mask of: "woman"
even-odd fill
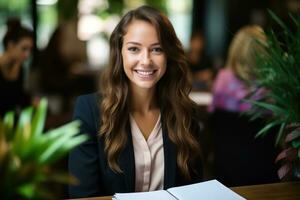
[[[3,40],[4,52],[0,57],[0,116],[4,114],[7,111],[17,109],[30,103],[28,96],[25,94],[23,86],[23,62],[30,56],[33,45],[33,32],[25,27],[21,26],[19,20],[10,20],[7,25],[8,25],[7,31],[5,35]]]
[[[210,106],[211,111],[218,109],[223,109],[232,112],[241,112],[246,111],[250,109],[250,104],[243,101],[250,93],[254,91],[255,87],[253,71],[257,65],[257,61],[256,56],[264,52],[263,45],[261,44],[266,43],[266,37],[262,28],[256,25],[250,25],[242,28],[237,32],[232,41],[230,45],[229,50],[227,62],[225,68],[220,70],[213,85],[213,101],[211,107]]]
[[[215,172],[216,178],[227,186],[253,185],[279,181],[276,174],[276,167],[274,162],[277,150],[274,147],[274,135],[271,134],[259,140],[255,136],[263,126],[264,119],[260,118],[256,120],[252,120],[243,113],[251,108],[251,104],[242,100],[252,94],[256,88],[254,70],[258,67],[257,62],[257,55],[264,55],[266,52],[264,45],[266,45],[266,37],[262,28],[256,25],[250,25],[242,28],[236,33],[230,45],[226,67],[220,70],[214,83],[212,92],[213,94],[213,99],[211,107],[212,115],[212,127],[214,136],[215,148]],[[261,98],[263,93],[262,89],[250,98]]]
[[[111,195],[118,192],[151,191],[200,181],[202,177],[202,168],[199,139],[199,130],[196,113],[196,106],[188,97],[191,87],[188,83],[186,58],[182,47],[169,20],[162,13],[148,6],[143,6],[127,13],[121,20],[113,32],[110,39],[110,65],[102,76],[101,95],[94,94],[79,97],[76,103],[74,118],[82,121],[82,132],[89,134],[90,140],[72,151],[69,158],[69,171],[78,178],[80,183],[76,186],[70,186],[69,190],[71,198],[78,197]]]

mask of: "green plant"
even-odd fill
[[[260,130],[257,136],[262,136],[268,133],[271,128],[278,127],[280,128],[276,137],[276,144],[284,145],[284,150],[278,155],[277,160],[282,162],[282,166],[278,173],[281,179],[292,173],[300,178],[299,170],[300,146],[300,15],[294,16],[290,15],[290,17],[293,22],[295,30],[291,30],[280,18],[276,16],[273,12],[269,11],[270,15],[280,27],[282,31],[278,32],[270,31],[267,35],[267,54],[262,55],[258,55],[258,67],[255,71],[258,85],[258,88],[264,88],[266,95],[261,100],[249,100],[253,105],[253,109],[249,112],[253,119],[261,117],[267,113],[272,113],[270,118],[265,127]]]
[[[57,183],[70,183],[76,181],[66,173],[54,170],[51,166],[53,164],[64,156],[74,147],[87,139],[85,135],[78,135],[80,123],[77,121],[71,122],[65,125],[47,132],[43,133],[47,107],[47,103],[46,99],[42,99],[36,108],[30,107],[23,110],[20,114],[17,125],[15,122],[15,113],[9,112],[4,116],[3,121],[0,117],[0,175],[1,179],[0,184],[0,199],[50,199],[55,197],[47,188],[48,184],[52,182]]]

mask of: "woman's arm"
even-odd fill
[[[97,132],[95,123],[99,120],[94,114],[95,112],[94,110],[97,106],[91,104],[96,104],[96,101],[93,101],[94,95],[85,95],[87,96],[82,96],[77,99],[74,112],[73,119],[79,120],[82,122],[81,129],[81,134],[86,134],[90,136],[89,140],[72,150],[69,155],[69,171],[72,175],[76,177],[80,183],[74,186],[69,186],[69,197],[72,198],[84,197],[93,196],[99,196],[101,186],[100,183],[100,176],[99,161],[97,139]]]

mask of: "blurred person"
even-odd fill
[[[214,70],[212,68],[212,63],[209,57],[206,55],[205,50],[205,39],[202,32],[198,30],[193,32],[190,41],[190,47],[188,52],[187,53],[188,61],[191,72],[192,70],[193,78],[193,88],[197,90],[210,90],[213,79],[214,74]]]
[[[274,162],[277,150],[274,147],[274,138],[271,133],[267,137],[256,139],[255,136],[263,126],[262,120],[251,121],[246,115],[240,115],[251,108],[251,104],[242,100],[249,96],[256,88],[254,73],[255,68],[258,67],[256,55],[265,53],[266,36],[262,28],[256,25],[242,27],[235,35],[230,45],[228,55],[227,62],[225,68],[220,70],[216,78],[212,88],[213,100],[209,108],[212,113],[212,124],[214,136],[215,148],[215,156],[216,178],[228,186],[259,184],[278,181]],[[261,98],[262,92],[256,96],[252,98]]]
[[[70,67],[71,63],[63,56],[62,52],[62,48],[61,48],[64,43],[62,36],[63,32],[62,26],[58,26],[54,31],[51,36],[49,40],[48,44],[44,50],[42,50],[38,58],[38,67],[40,71],[40,85],[42,93],[58,93],[63,94],[70,87],[69,82],[69,75]]]
[[[53,32],[45,49],[42,50],[39,54],[37,60],[36,72],[38,75],[37,81],[39,85],[37,89],[39,93],[48,97],[49,101],[50,114],[59,114],[71,112],[73,99],[85,90],[90,90],[94,89],[94,84],[91,77],[81,76],[77,74],[73,73],[73,68],[79,63],[83,63],[86,57],[81,52],[83,47],[76,42],[74,37],[68,37],[69,31],[66,32],[65,24],[60,24]]]
[[[253,69],[257,66],[256,62],[256,58],[257,54],[263,51],[261,43],[266,43],[266,37],[262,28],[256,25],[251,26],[247,26],[238,31],[234,37],[230,45],[229,50],[228,56],[225,68],[220,69],[214,82],[212,90],[213,94],[213,101],[210,107],[210,112],[218,108],[226,110],[233,112],[242,112],[250,109],[251,104],[241,101],[255,89],[255,82],[253,74]]]
[[[30,96],[25,92],[24,87],[24,73],[23,64],[25,60],[30,57],[34,42],[33,38],[33,34],[32,30],[22,26],[20,20],[16,18],[12,18],[7,21],[7,31],[4,36],[3,40],[4,52],[0,56],[0,116],[9,110],[13,110],[18,111],[20,108],[30,104]]]
[[[159,11],[149,6],[142,6],[125,14],[114,30],[110,38],[110,65],[103,74],[100,92],[78,97],[73,117],[82,121],[82,127],[81,132],[90,136],[89,141],[75,148],[69,155],[69,170],[79,181],[79,185],[69,187],[70,198],[80,197],[112,195],[117,192],[137,192],[158,190],[201,181],[203,172],[200,139],[200,129],[197,118],[198,106],[188,98],[191,87],[188,81],[188,68],[183,48],[169,19]]]

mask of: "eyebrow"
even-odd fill
[[[126,43],[126,45],[130,44],[137,45],[141,46],[141,44],[137,42],[134,42],[130,41]],[[150,46],[162,45],[158,42],[151,44]]]

